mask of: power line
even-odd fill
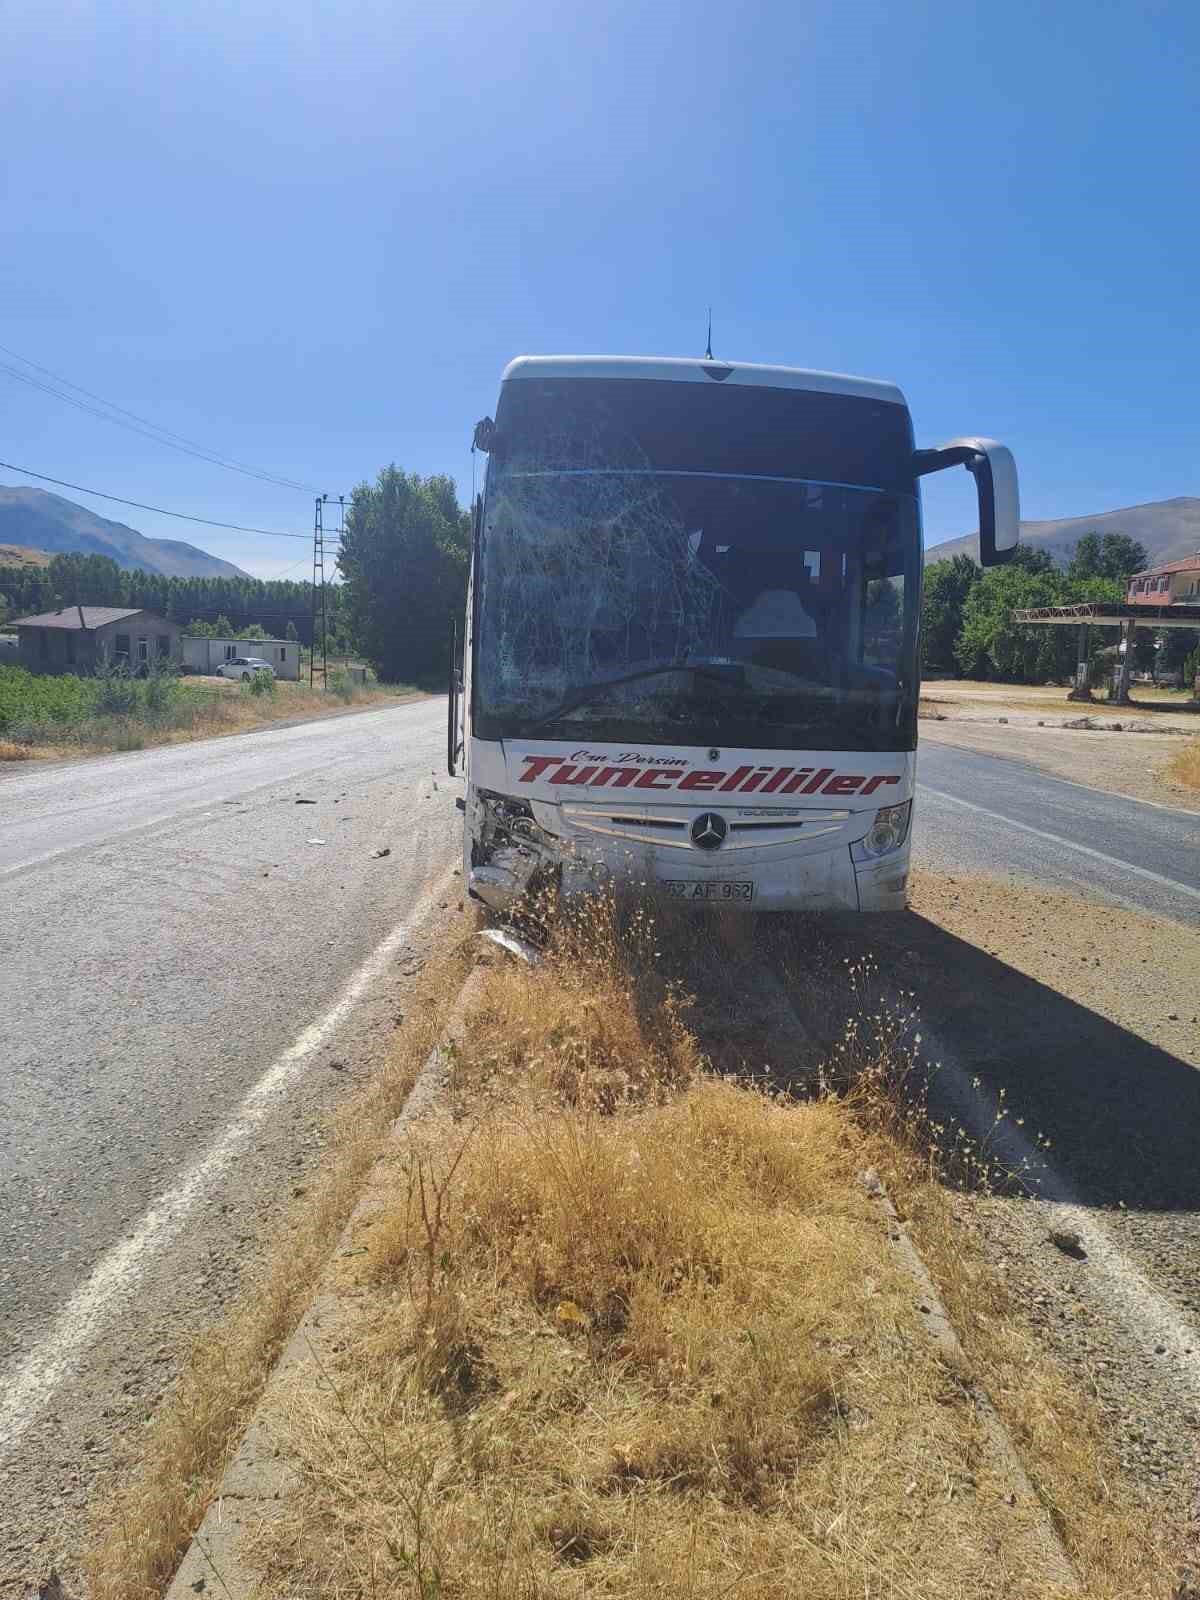
[[[312,534],[285,532],[238,525],[159,507],[92,489],[52,477],[15,464],[0,461],[1,468],[89,495],[158,514],[218,528],[265,536],[310,540]]]
[[[243,475],[278,486],[307,493],[305,486],[236,464],[205,451],[161,436],[159,432],[122,419],[97,406],[89,405],[0,361],[0,373],[61,400],[88,414],[123,427],[142,436],[198,459],[239,472]]]
[[[0,344],[0,351],[65,387],[98,403],[95,407],[0,361],[0,372],[71,405],[84,412],[128,429],[161,444],[232,471],[299,492],[316,493],[313,487],[251,466],[209,449],[108,400]]]

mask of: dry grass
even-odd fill
[[[946,1304],[972,1368],[987,1387],[1032,1479],[1091,1595],[1159,1599],[1174,1594],[1181,1557],[1181,1530],[1164,1527],[1156,1509],[1141,1502],[1122,1474],[1099,1409],[1021,1323],[1006,1283],[986,1262],[976,1220],[970,1208],[938,1186],[893,1175],[894,1188],[902,1195],[911,1229]]]
[[[244,732],[286,719],[314,720],[354,710],[365,710],[423,696],[423,692],[406,686],[356,686],[349,697],[321,688],[310,689],[306,684],[277,683],[274,695],[254,696],[242,693],[237,683],[195,685],[181,684],[184,697],[168,716],[157,721],[138,716],[95,717],[57,729],[48,726],[34,730],[30,739],[0,741],[0,761],[124,752],[206,739]]]
[[[389,1128],[440,1031],[450,1000],[460,987],[468,961],[461,944],[428,966],[395,1047],[379,1076],[337,1116],[320,1177],[285,1219],[259,1270],[250,1277],[228,1318],[203,1334],[176,1385],[150,1425],[116,1486],[93,1509],[93,1537],[84,1557],[90,1600],[152,1600],[163,1593],[214,1493],[278,1355],[307,1306],[369,1169],[377,1158]]]
[[[35,568],[49,568],[53,558],[51,553],[37,548],[5,543],[0,543],[0,566]]]
[[[534,972],[509,966],[490,973],[476,1025],[455,1057],[451,1111],[416,1134],[396,1167],[390,1199],[362,1234],[352,1322],[329,1364],[295,1375],[273,1423],[301,1472],[300,1492],[260,1529],[255,1554],[271,1594],[454,1597],[671,1596],[839,1597],[1051,1596],[1034,1557],[1035,1508],[1009,1505],[961,1373],[947,1369],[923,1334],[910,1283],[896,1267],[881,1221],[855,1180],[862,1165],[887,1157],[917,1185],[922,1162],[894,1137],[910,1126],[911,1111],[868,1115],[890,1093],[888,1068],[844,1098],[791,1101],[706,1073],[677,993],[603,935]],[[1096,1534],[1075,1539],[1095,1595],[1162,1595],[1162,1566],[1129,1515],[1095,1505],[1107,1461],[1078,1455],[1081,1440],[1101,1449],[1078,1395],[1062,1418],[1072,1451],[1054,1457],[1054,1424],[1064,1403],[1035,1352],[1016,1345],[994,1351],[993,1370],[1007,1392],[1021,1390],[1046,1481],[1077,1472],[1084,1488],[1062,1490],[1063,1517],[1091,1517]],[[942,1259],[962,1291],[957,1309],[971,1315],[981,1266],[966,1253]],[[851,1057],[876,1059],[865,1029],[846,1033]]]
[[[372,684],[355,690],[351,699],[347,700],[319,687],[311,689],[305,684],[278,683],[274,696],[255,697],[239,692],[239,685],[231,684],[208,699],[187,724],[181,727],[145,730],[143,743],[147,746],[185,742],[247,731],[281,720],[299,719],[312,720],[340,714],[348,710],[367,710],[401,700],[421,698],[421,692],[405,686],[390,687]],[[114,748],[107,734],[94,746],[83,741],[86,748],[100,750]]]
[[[702,1054],[713,1013],[687,1007],[678,986],[682,950],[712,974],[740,970],[742,1009],[757,1009],[752,924],[618,922],[607,916],[561,929],[549,960],[535,971],[502,961],[486,974],[477,1014],[453,1056],[447,1104],[389,1155],[372,1209],[338,1271],[345,1317],[326,1352],[273,1389],[268,1422],[298,1473],[298,1489],[261,1524],[250,1551],[267,1595],[542,1600],[588,1595],[827,1600],[1052,1600],[1039,1558],[1040,1507],[1012,1500],[971,1401],[970,1378],[984,1377],[1088,1587],[1101,1600],[1160,1600],[1171,1591],[1169,1553],[1119,1475],[1096,1411],[1014,1323],[964,1214],[965,1200],[935,1182],[911,1047],[912,1013],[877,1007],[854,971],[846,988],[824,980],[809,940],[806,1002],[824,1003],[832,1046],[818,1093],[798,1101],[711,1073]],[[198,1356],[151,1435],[138,1475],[105,1509],[90,1571],[94,1600],[147,1600],[161,1590],[284,1336],[313,1285],[386,1124],[434,1033],[435,1006],[365,1116],[372,1132],[348,1134],[321,1196],[286,1235],[257,1295]],[[866,1164],[881,1169],[918,1234],[969,1354],[971,1374],[949,1367],[923,1332],[911,1282],[897,1266],[880,1216],[855,1179]]]
[[[1200,740],[1192,740],[1178,753],[1165,768],[1165,775],[1170,779],[1194,790],[1200,790]]]

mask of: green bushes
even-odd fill
[[[205,692],[183,687],[170,663],[153,664],[145,677],[133,677],[123,665],[103,665],[93,677],[37,675],[17,666],[0,667],[0,733],[21,744],[68,742],[84,734],[89,741],[107,724],[114,749],[140,748],[148,729],[187,722],[198,699],[208,704]]]
[[[276,681],[273,671],[266,669],[258,669],[251,677],[243,679],[240,686],[241,692],[255,698],[274,697],[276,690]]]
[[[347,671],[339,669],[329,673],[327,681],[327,690],[345,703],[349,703],[355,699],[358,691],[358,687]]]
[[[1,666],[0,671],[0,733],[6,733],[26,723],[74,724],[93,714],[95,699],[94,682],[73,676],[45,677],[36,675],[19,666]]]
[[[293,714],[316,715],[336,709],[330,702],[352,703],[390,697],[376,685],[360,686],[347,671],[330,672],[327,696],[301,685],[279,684],[273,672],[264,671],[239,684],[195,684],[180,679],[171,664],[153,662],[145,677],[132,677],[124,667],[106,668],[93,677],[36,675],[20,667],[0,666],[0,761],[7,762],[57,750],[130,751],[154,745],[230,733]]]
[[[138,705],[138,684],[124,665],[105,662],[96,671],[93,681],[95,691],[94,714],[128,716],[136,710]]]

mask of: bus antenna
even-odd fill
[[[708,309],[708,318],[707,339],[705,355],[706,360],[711,361],[714,359],[711,346],[712,341],[711,336],[712,328],[711,305]]]

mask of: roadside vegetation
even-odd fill
[[[1192,790],[1200,791],[1200,738],[1189,742],[1168,764],[1167,773],[1172,780]]]
[[[1143,545],[1123,534],[1082,535],[1066,569],[1056,568],[1048,553],[1022,545],[1009,563],[985,572],[965,554],[930,563],[924,570],[921,630],[922,664],[927,676],[958,672],[965,678],[1018,684],[1071,683],[1075,675],[1078,642],[1075,628],[1024,626],[1008,620],[1013,609],[1071,604],[1079,601],[1123,602],[1129,575],[1150,565]],[[1187,686],[1200,668],[1200,631],[1184,629],[1156,630],[1146,627],[1135,631],[1133,665],[1137,671],[1150,671],[1181,672]],[[1111,662],[1118,632],[1097,627],[1091,630],[1090,647],[1093,682],[1098,682],[1105,661]]]
[[[401,685],[355,684],[345,672],[330,671],[328,688],[281,682],[265,672],[245,683],[194,683],[172,671],[156,670],[140,678],[116,667],[89,676],[40,676],[16,666],[1,666],[0,671],[0,761],[19,761],[50,756],[126,751],[231,733],[280,719],[318,715],[360,703],[365,706],[416,691]]]
[[[357,656],[368,662],[382,683],[403,684],[431,679],[444,686],[451,622],[461,620],[466,594],[471,515],[459,506],[454,481],[442,475],[423,476],[388,466],[372,482],[356,485],[346,509],[346,528],[338,546],[336,576],[323,593],[329,656]],[[0,623],[76,604],[148,609],[179,622],[188,633],[227,638],[301,637],[307,650],[312,638],[313,592],[311,582],[294,579],[258,580],[242,574],[205,578],[183,578],[120,568],[110,557],[73,553],[53,556],[37,566],[4,557],[0,548]]]
[[[824,975],[810,937],[794,954],[805,1014],[823,1015],[831,1031],[807,1048],[771,1024],[771,995],[745,993],[754,969],[749,925],[618,919],[606,911],[561,927],[542,966],[494,965],[451,1062],[445,1102],[388,1161],[373,1208],[336,1269],[348,1311],[331,1356],[298,1366],[275,1395],[268,1426],[296,1468],[295,1491],[261,1525],[252,1552],[267,1594],[516,1600],[535,1595],[838,1597],[1050,1596],[1047,1514],[1093,1596],[1156,1598],[1170,1591],[1168,1552],[1115,1465],[1092,1404],[1006,1316],[1005,1290],[987,1267],[942,1180],[977,1181],[988,1166],[924,1117],[912,1011],[892,1009],[871,992],[870,970]],[[104,1509],[91,1577],[97,1600],[158,1594],[175,1553],[201,1511],[267,1364],[251,1354],[234,1365],[252,1375],[229,1405],[225,1330],[218,1330],[149,1434],[142,1468]],[[912,1219],[957,1321],[972,1371],[952,1367],[924,1331],[922,1310],[861,1174],[874,1168]],[[972,1395],[984,1378],[1024,1456],[1037,1495],[1017,1492],[989,1451]],[[681,976],[690,968],[742,986],[735,1033],[721,1024],[728,1007],[693,1004]],[[193,1447],[194,1419],[222,1412],[217,1449]],[[267,1280],[310,1236],[301,1216]]]

